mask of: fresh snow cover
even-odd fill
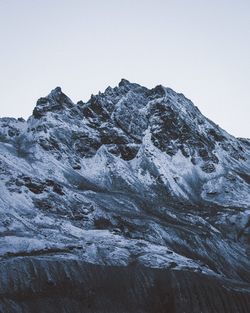
[[[150,90],[122,79],[118,87],[108,87],[104,92],[92,97],[87,103],[79,102],[75,104],[57,87],[46,97],[39,99],[31,117],[26,121],[20,119],[0,118],[0,261],[18,258],[51,258],[58,257],[61,261],[71,259],[89,263],[113,266],[132,266],[139,264],[147,267],[196,272],[206,275],[246,283],[250,282],[249,242],[250,238],[250,141],[233,137],[202,115],[189,99],[169,88],[158,86]]]

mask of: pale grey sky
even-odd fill
[[[0,89],[1,93],[0,116],[29,117],[37,99],[48,94],[55,86],[61,86],[64,92],[75,102],[79,100],[87,101],[91,94],[105,89],[108,85],[116,86],[122,77],[150,88],[160,83],[183,93],[195,103],[204,114],[232,134],[243,137],[250,137],[250,0],[103,0],[0,0]]]

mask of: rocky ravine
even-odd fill
[[[87,103],[79,102],[75,104],[57,87],[46,97],[39,99],[31,117],[27,120],[10,118],[0,118],[0,313],[52,312],[139,313],[199,313],[250,312],[250,140],[233,137],[202,115],[190,100],[168,88],[158,86],[151,90],[123,79],[116,88],[108,87],[104,92],[92,97]]]

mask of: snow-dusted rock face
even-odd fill
[[[159,85],[151,90],[123,79],[116,88],[108,87],[104,92],[92,97],[87,103],[79,102],[75,104],[57,87],[46,97],[39,99],[31,117],[26,121],[22,119],[4,118],[0,120],[0,312],[186,312],[249,312],[250,304],[250,140],[234,138],[202,115],[190,100],[168,88]]]

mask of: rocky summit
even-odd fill
[[[183,95],[161,85],[149,89],[123,79],[116,88],[109,87],[102,93],[92,95],[89,101],[74,103],[57,87],[47,96],[38,100],[32,115],[28,119],[0,118],[0,313],[144,313],[250,313],[250,140],[234,137],[206,118],[192,102]]]

